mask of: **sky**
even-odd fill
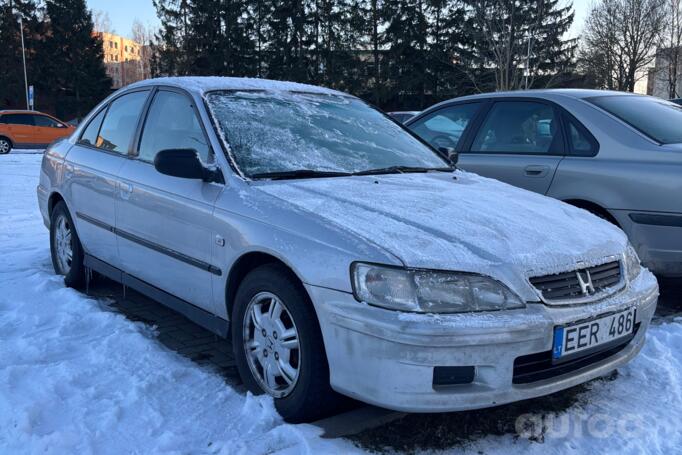
[[[133,22],[136,18],[144,24],[155,28],[159,26],[159,21],[156,15],[156,11],[151,0],[87,0],[88,6],[93,10],[98,10],[107,12],[111,20],[113,29],[117,34],[129,37]],[[585,17],[593,0],[573,0],[575,12],[575,19],[570,33],[571,37],[576,37],[580,35]]]

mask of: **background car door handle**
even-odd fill
[[[125,183],[120,183],[120,190],[121,196],[122,198],[127,200],[130,196],[133,191],[133,187],[131,184]]]
[[[530,165],[525,167],[524,171],[525,171],[526,176],[535,177],[543,177],[547,174],[549,170],[549,166],[543,165]]]

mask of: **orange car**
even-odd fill
[[[21,110],[14,111],[8,110],[0,111],[0,154],[8,154],[13,147],[20,148],[43,148],[55,140],[69,135],[73,132],[75,128],[48,115],[40,112]]]

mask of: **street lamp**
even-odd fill
[[[26,107],[28,111],[30,109],[29,98],[29,93],[27,79],[26,58],[25,53],[24,36],[23,27],[23,21],[21,13],[19,15],[19,20],[21,37],[22,53],[23,67],[24,75],[25,89]]]

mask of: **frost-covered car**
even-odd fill
[[[336,91],[292,83],[230,78],[170,78],[139,82],[117,92],[92,111],[70,138],[54,144],[45,152],[38,194],[40,208],[50,232],[53,265],[69,286],[81,286],[95,271],[156,299],[223,337],[230,336],[239,372],[250,391],[271,394],[279,411],[290,421],[312,420],[333,411],[342,394],[384,407],[408,411],[448,411],[486,407],[551,393],[605,374],[632,359],[641,348],[659,295],[656,280],[641,264],[622,231],[587,212],[552,199],[453,168],[450,162],[399,125],[356,98]]]

